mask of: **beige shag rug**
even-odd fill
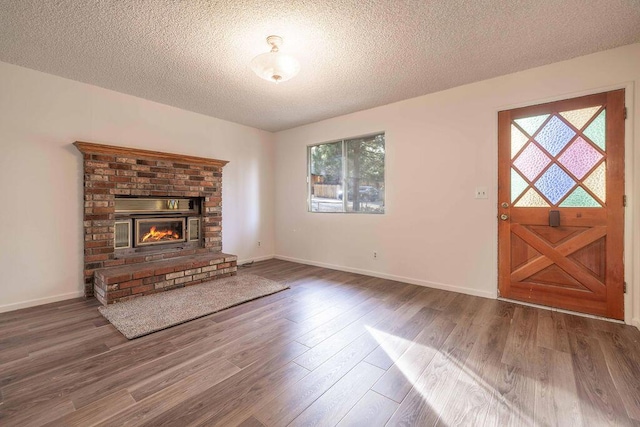
[[[216,280],[188,287],[170,290],[166,292],[140,297],[132,300],[99,308],[100,313],[108,320],[129,340],[213,313],[239,304],[287,289],[290,286],[250,274],[245,274]]]

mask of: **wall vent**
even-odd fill
[[[200,219],[198,218],[189,218],[188,221],[188,240],[191,241],[198,241],[200,238]]]
[[[119,249],[122,248],[131,248],[131,221],[115,221],[115,248]]]

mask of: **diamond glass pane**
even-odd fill
[[[597,163],[602,159],[603,155],[589,143],[585,141],[582,137],[578,137],[559,158],[560,163],[564,166],[579,179],[582,179],[587,172]]]
[[[523,196],[514,206],[517,207],[549,207],[549,204],[539,195],[540,194],[531,187]]]
[[[558,206],[563,207],[601,207],[601,205],[588,193],[581,187],[578,187]]]
[[[535,139],[550,153],[555,157],[575,135],[575,132],[563,121],[556,116],[554,116],[538,134]]]
[[[511,168],[511,203],[527,188],[528,184],[515,169]]]
[[[606,110],[603,110],[598,116],[586,129],[583,133],[603,150],[605,150],[606,120]]]
[[[535,183],[535,187],[539,189],[541,193],[555,205],[575,184],[574,180],[556,164],[553,164]]]
[[[595,107],[592,107],[583,109],[561,112],[560,115],[564,118],[576,128],[581,130],[586,123],[586,122],[590,120],[595,113],[600,109],[600,105]]]
[[[531,136],[535,133],[543,122],[548,118],[549,114],[531,117],[513,120]]]
[[[604,162],[598,166],[587,178],[583,180],[583,184],[592,192],[603,202],[606,202],[606,166]]]
[[[528,141],[528,137],[521,132],[515,125],[511,125],[511,158],[513,159],[516,155]]]
[[[541,151],[535,144],[530,143],[513,162],[513,164],[530,181],[533,181],[537,176],[551,161],[548,156]]]

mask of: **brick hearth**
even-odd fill
[[[85,297],[94,296],[94,279],[98,276],[107,278],[124,266],[132,270],[132,278],[136,271],[148,272],[147,264],[164,260],[172,260],[173,273],[201,267],[193,267],[181,269],[181,265],[188,265],[190,256],[212,257],[206,262],[229,259],[229,266],[222,269],[226,272],[208,276],[208,281],[223,275],[235,275],[237,269],[234,255],[222,254],[222,200],[221,196],[222,168],[226,161],[83,142],[75,142],[75,146],[84,154],[84,271]],[[180,248],[166,249],[117,256],[114,246],[115,232],[115,196],[147,196],[180,198],[203,197],[202,228],[202,247],[184,249]],[[170,286],[161,287],[154,284],[168,280],[160,274],[145,278],[150,282],[136,287],[136,291],[122,292],[122,288],[112,291],[117,293],[110,297],[105,294],[114,283],[102,283],[96,293],[105,293],[99,298],[103,304],[129,299],[138,296],[183,286],[202,279],[176,281]]]
[[[95,272],[95,297],[104,305],[134,297],[196,284],[233,275],[236,271],[236,256],[222,253],[208,254],[180,257],[172,259],[100,269]]]

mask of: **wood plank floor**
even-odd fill
[[[240,270],[240,274],[250,273],[291,284],[291,289],[129,342],[98,314],[96,300],[72,300],[0,314],[0,426],[117,426],[128,425],[215,426],[429,426],[567,426],[640,425],[640,332],[633,327],[380,279],[272,259]]]

